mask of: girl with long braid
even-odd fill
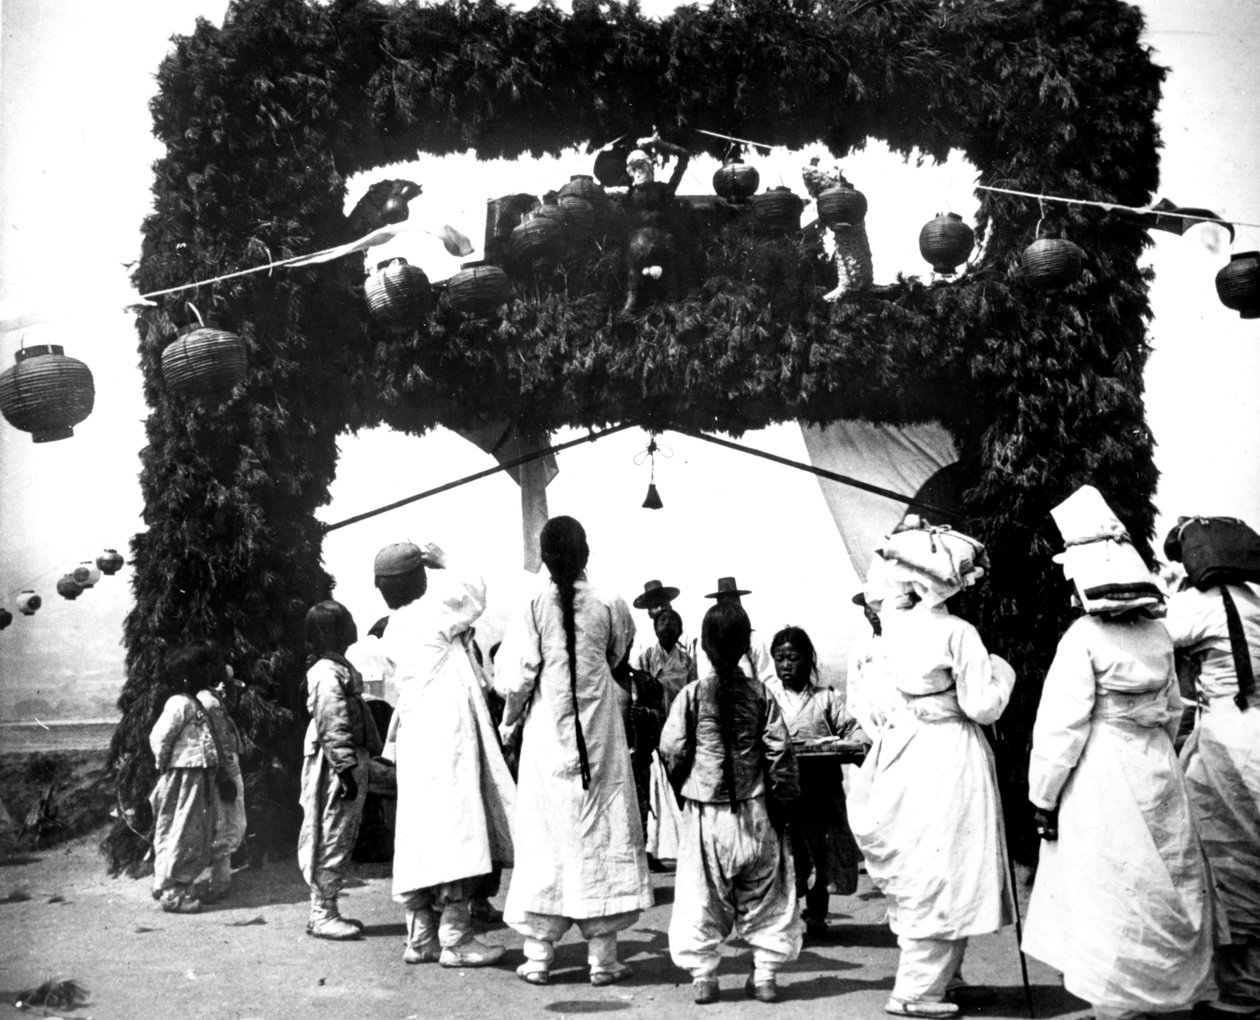
[[[673,702],[658,748],[684,804],[669,941],[672,960],[692,974],[694,1002],[704,1005],[718,1001],[719,945],[733,930],[753,947],[753,967],[744,987],[746,994],[763,1002],[778,1001],[777,971],[800,954],[802,939],[793,863],[784,831],[785,816],[799,795],[798,768],[782,713],[766,684],[745,674],[739,664],[750,648],[751,624],[738,602],[722,600],[708,611],[702,625],[702,646],[712,665],[711,674],[687,685]]]
[[[524,715],[514,830],[516,847],[515,868],[505,907],[505,921],[524,936],[525,961],[516,973],[530,984],[548,984],[557,941],[575,923],[587,941],[591,983],[600,987],[626,978],[631,968],[617,960],[617,933],[631,926],[652,900],[628,744],[612,668],[627,655],[635,630],[628,606],[619,596],[599,591],[586,580],[589,549],[581,523],[563,515],[549,520],[541,532],[541,554],[551,580],[511,625],[498,656],[495,687],[506,699],[500,733],[506,743]]]

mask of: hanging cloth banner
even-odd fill
[[[904,426],[879,425],[857,420],[842,420],[825,427],[801,426],[803,437],[812,465],[836,473],[857,477],[892,491],[918,494],[931,503],[946,505],[951,501],[941,490],[950,465],[957,461],[957,452],[949,433],[938,423]],[[903,518],[908,506],[880,494],[838,484],[819,476],[819,485],[857,574],[864,582],[873,551]]]
[[[549,516],[546,487],[559,471],[554,453],[504,468],[520,488],[524,561],[525,569],[536,574],[542,566],[539,540],[541,531]],[[520,459],[533,452],[551,446],[548,433],[521,429],[511,422],[498,422],[473,431],[459,431],[460,435],[503,464]]]

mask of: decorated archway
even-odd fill
[[[1015,783],[1039,678],[1066,620],[1049,556],[1057,539],[1046,511],[1085,480],[1100,488],[1145,548],[1152,524],[1155,469],[1141,401],[1148,304],[1139,256],[1147,240],[1140,223],[1084,204],[1043,211],[1023,197],[984,190],[977,227],[982,253],[959,278],[909,279],[825,301],[835,275],[808,234],[759,235],[739,221],[706,232],[694,277],[684,291],[623,312],[624,246],[615,239],[562,274],[530,280],[491,322],[462,314],[440,297],[431,315],[400,332],[370,320],[358,268],[345,261],[243,276],[161,298],[138,315],[149,417],[142,480],[148,529],[132,542],[136,602],[125,626],[128,676],[114,751],[123,816],[107,844],[118,868],[142,857],[143,806],[153,774],[144,739],[165,695],[157,666],[169,646],[198,637],[221,640],[247,681],[251,813],[285,828],[298,752],[293,718],[304,608],[329,593],[315,509],[327,501],[339,432],[381,423],[418,435],[439,424],[469,430],[506,417],[532,432],[626,422],[735,433],[779,421],[943,422],[960,450],[966,526],[989,544],[996,571],[967,606],[991,645],[1023,674],[1004,739]],[[390,6],[370,1],[240,0],[219,29],[203,21],[161,66],[153,123],[163,145],[136,283],[147,294],[339,244],[357,235],[343,213],[347,177],[427,152],[518,158],[650,131],[719,156],[726,144],[699,129],[796,148],[822,143],[839,159],[876,137],[907,157],[964,153],[980,171],[980,184],[1135,206],[1148,203],[1157,178],[1155,113],[1162,75],[1139,40],[1141,15],[1118,0],[1013,3],[922,0],[728,0],[650,20],[634,5],[580,2],[569,15],[545,4],[523,13],[488,2]],[[244,338],[249,366],[245,381],[222,401],[178,398],[161,375],[161,353],[189,318],[189,300],[217,325]],[[1086,253],[1081,278],[1059,292],[1029,287],[1018,257],[1039,231],[1069,237]]]

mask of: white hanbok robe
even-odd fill
[[[590,767],[590,788],[583,790],[579,767],[573,699],[562,613],[555,584],[549,582],[516,619],[496,661],[495,687],[510,703],[528,699],[521,746],[515,826],[516,862],[505,906],[505,917],[510,924],[525,923],[527,913],[576,920],[630,913],[653,905],[628,743],[611,668],[624,657],[633,640],[634,626],[628,607],[619,596],[601,593],[583,579],[575,583],[577,704]]]
[[[1123,624],[1088,616],[1077,619],[1063,636],[1045,682],[1034,728],[1029,777],[1029,799],[1042,809],[1059,808],[1057,841],[1043,841],[1023,939],[1023,950],[1063,973],[1067,991],[1109,1011],[1151,1012],[1178,1009],[1204,995],[1210,981],[1214,931],[1212,898],[1206,862],[1191,817],[1185,782],[1172,746],[1181,706],[1170,638],[1160,622],[1144,618]]]
[[[405,901],[411,892],[491,872],[492,863],[512,866],[510,821],[515,792],[463,636],[485,608],[485,584],[480,578],[458,581],[434,570],[425,596],[394,611],[381,645],[387,677],[396,683],[399,693],[394,731],[398,790],[392,889],[395,900]]]
[[[849,821],[871,878],[889,900],[890,929],[904,938],[956,940],[995,931],[1013,920],[1002,818],[992,753],[980,727],[998,719],[1007,704],[1015,677],[1009,667],[996,669],[975,628],[938,605],[920,604],[913,609],[883,614],[884,633],[873,652],[881,661],[873,673],[896,690],[896,698],[884,691],[887,714],[861,769],[853,779],[848,801]]]

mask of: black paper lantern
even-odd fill
[[[12,622],[13,616],[11,612],[4,607],[0,607],[0,630],[6,629]]]
[[[922,227],[918,244],[922,255],[932,266],[934,271],[942,275],[953,275],[957,266],[965,262],[972,252],[975,242],[974,232],[957,213],[941,213]]]
[[[1215,278],[1215,284],[1220,301],[1226,307],[1239,312],[1242,319],[1252,319],[1260,317],[1260,252],[1252,251],[1233,254],[1229,263],[1218,272]]]
[[[862,223],[868,210],[868,204],[865,195],[853,187],[843,176],[839,183],[820,192],[816,200],[819,221],[828,227],[849,226],[856,226]]]
[[[1037,238],[1021,252],[1020,261],[1024,276],[1029,284],[1041,290],[1058,290],[1079,279],[1083,265],[1083,251],[1073,242],[1058,238]]]
[[[447,284],[448,302],[453,309],[478,317],[487,317],[495,313],[512,297],[512,287],[510,279],[500,267],[479,262],[464,263],[460,271],[451,277]]]
[[[71,437],[75,427],[93,411],[95,394],[93,376],[87,365],[77,359],[65,356],[63,348],[57,345],[42,345],[17,350],[16,363],[0,375],[0,412],[14,427],[31,433],[34,443],[49,442]]]
[[[103,574],[107,576],[111,576],[117,573],[125,563],[124,559],[114,548],[109,548],[104,551],[102,555],[97,557],[96,564]]]
[[[760,184],[760,177],[757,169],[744,161],[738,156],[734,156],[715,171],[712,181],[715,194],[731,202],[738,203],[745,202],[755,194]]]
[[[801,228],[800,219],[804,204],[803,200],[786,187],[776,187],[753,197],[751,201],[753,224],[758,233],[773,236],[787,235]]]
[[[432,303],[431,283],[423,270],[400,257],[380,261],[367,279],[364,286],[370,312],[374,318],[390,326],[409,329],[415,328],[429,313]]]
[[[64,598],[68,600],[72,600],[77,599],[84,590],[84,586],[77,581],[70,573],[62,576],[58,581],[56,587],[57,592]]]

